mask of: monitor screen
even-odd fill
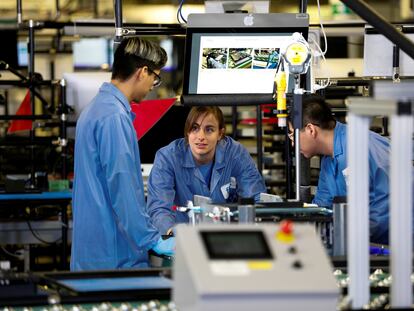
[[[274,78],[279,60],[280,47],[286,44],[290,38],[291,34],[287,33],[283,33],[276,35],[253,32],[255,33],[231,34],[204,33],[194,35],[200,43],[198,48],[193,51],[193,57],[198,59],[197,71],[193,74],[194,78],[189,80],[189,93],[194,94],[239,94],[260,93],[264,94],[273,92]]]
[[[108,39],[104,38],[83,38],[78,41],[73,43],[73,49],[74,67],[80,69],[84,68],[87,69],[93,69],[108,68],[110,64],[110,43]]]
[[[201,231],[201,235],[206,249],[210,259],[232,259],[236,260],[255,259],[274,259],[271,253],[262,231]]]
[[[272,95],[274,90],[274,79],[280,59],[280,51],[290,42],[291,36],[294,32],[300,32],[306,39],[308,34],[308,15],[298,14],[194,14],[189,16],[189,22],[187,30],[183,96],[202,95],[242,95],[246,94],[255,95]],[[225,96],[221,98],[229,98],[233,101],[238,97]]]
[[[27,67],[28,65],[28,45],[27,41],[18,41],[17,46],[17,52],[18,66],[21,67]]]
[[[167,38],[160,40],[160,46],[166,51],[168,59],[166,64],[163,68],[162,70],[165,71],[169,71],[175,69],[175,65],[173,49],[174,45],[173,40],[170,38]]]

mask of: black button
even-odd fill
[[[288,248],[288,253],[292,254],[296,254],[297,252],[297,248],[294,246],[292,246]]]
[[[292,267],[295,269],[301,269],[303,266],[301,262],[302,261],[297,260],[293,262]]]

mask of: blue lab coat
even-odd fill
[[[75,175],[73,193],[73,229],[71,267],[71,271],[98,269],[114,269],[140,267],[148,267],[148,256],[147,251],[155,245],[160,236],[157,230],[151,225],[146,209],[137,139],[132,121],[135,116],[132,112],[127,98],[112,83],[103,83],[97,95],[82,113],[77,123],[76,132],[75,159]]]
[[[371,131],[369,133],[369,203],[370,236],[372,242],[388,244],[389,212],[389,169],[390,149],[389,140]],[[346,185],[346,179],[349,174],[347,170],[347,126],[337,121],[334,131],[334,152],[333,156],[323,156],[321,162],[321,167],[317,191],[313,202],[320,206],[331,207],[334,196],[346,196],[347,192]]]
[[[184,139],[177,139],[157,152],[148,183],[148,211],[154,224],[163,234],[176,223],[181,223],[190,221],[186,213],[173,211],[171,206],[187,206],[187,200],[193,200],[193,195],[200,195],[210,197],[214,202],[223,203],[230,200],[234,202],[238,197],[254,197],[257,202],[261,192],[266,192],[266,188],[262,177],[259,173],[248,151],[239,143],[228,137],[223,138],[216,147],[215,156],[210,185],[207,185],[195,162],[189,146]],[[231,177],[236,178],[236,186],[234,190],[229,187]]]

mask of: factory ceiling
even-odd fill
[[[102,19],[113,20],[114,16],[114,0],[22,0],[23,14],[23,19],[70,21],[74,21],[82,19]],[[176,23],[175,16],[180,0],[123,0],[123,17],[126,22],[143,23]],[[370,0],[366,1],[375,8],[382,15],[389,20],[398,20],[403,12],[402,5],[407,0]],[[16,6],[17,0],[0,0],[0,23],[13,22],[16,20]],[[283,0],[270,0],[270,12],[298,12],[299,1]],[[204,11],[204,0],[185,0],[183,8],[183,14]],[[334,0],[320,0],[322,16],[325,21],[331,19],[332,4]],[[308,11],[311,16],[311,22],[317,22],[316,0],[308,0]]]

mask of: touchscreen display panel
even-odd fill
[[[254,33],[233,35],[217,34],[199,34],[193,35],[193,41],[192,58],[196,64],[192,64],[192,78],[189,83],[189,94],[234,94],[243,93],[250,94],[255,93],[262,94],[273,93],[274,79],[280,58],[280,49],[288,43],[292,34],[287,33],[275,35],[270,34],[266,35],[262,33]]]
[[[262,231],[202,231],[201,236],[210,259],[232,259],[236,260],[251,259],[264,259],[262,260],[274,259],[270,251],[269,246],[264,236]]]

